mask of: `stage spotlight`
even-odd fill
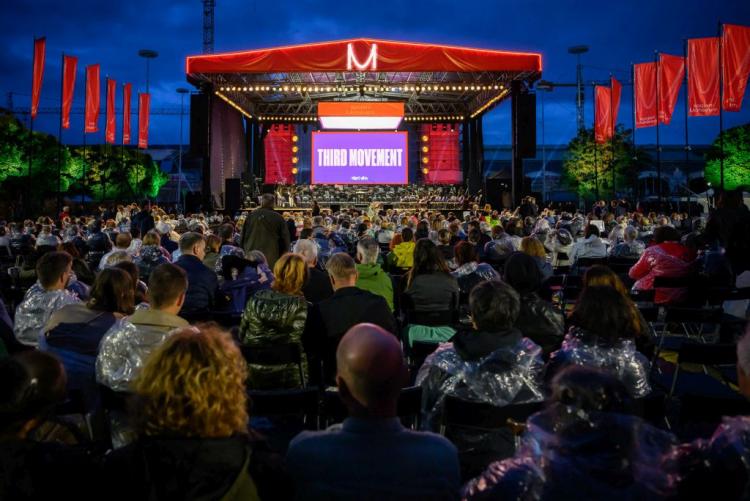
[[[297,167],[293,167],[291,170],[291,172],[293,175],[297,175],[299,171]]]
[[[292,158],[292,162],[293,164],[297,164],[298,162],[298,157],[294,156]]]
[[[428,164],[429,162],[429,157],[425,156],[422,158],[422,162],[425,164]]]
[[[296,134],[292,136],[292,142],[296,143],[299,139],[297,135]]]
[[[426,145],[422,147],[422,152],[426,153],[430,152],[429,151],[428,145],[427,147]]]
[[[428,175],[429,173],[429,169],[426,167],[422,169],[422,172],[424,175]]]
[[[423,135],[421,138],[423,142],[427,142],[429,139],[430,138],[426,135]]]
[[[293,153],[297,153],[299,151],[299,147],[295,145],[294,147],[293,145],[292,151]]]

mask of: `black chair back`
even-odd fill
[[[301,350],[298,344],[291,343],[282,345],[266,346],[254,346],[240,345],[240,351],[248,364],[259,365],[283,365],[296,364],[299,370],[300,380],[304,387],[305,381],[304,372],[302,364],[302,357]]]
[[[248,404],[251,416],[276,417],[299,416],[304,418],[306,425],[310,428],[316,428],[319,411],[319,389],[314,387],[286,390],[248,391]]]
[[[489,430],[509,427],[509,420],[520,423],[525,422],[528,417],[542,409],[545,402],[536,402],[515,404],[499,407],[484,403],[471,402],[452,396],[446,396],[444,401],[442,417],[443,427],[456,426],[467,428],[487,429]]]
[[[419,386],[411,386],[402,389],[398,399],[397,410],[397,415],[405,426],[417,429],[419,417],[421,412],[422,388]],[[322,393],[321,418],[321,425],[325,426],[342,421],[348,417],[348,411],[341,400],[338,391],[329,390]]]

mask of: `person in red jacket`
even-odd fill
[[[676,229],[669,226],[660,226],[654,230],[653,236],[654,244],[646,249],[637,262],[629,271],[630,278],[637,280],[633,286],[634,290],[654,290],[654,278],[659,277],[667,277],[674,278],[688,276],[692,269],[692,263],[695,258],[694,251],[679,243],[680,236]],[[655,294],[655,304],[672,304],[681,302],[685,300],[688,292],[686,288],[657,288]]]

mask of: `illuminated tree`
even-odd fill
[[[566,157],[563,163],[563,183],[585,200],[591,200],[595,198],[614,198],[625,195],[635,196],[634,190],[637,185],[638,172],[650,162],[648,155],[641,149],[634,149],[631,140],[631,131],[618,126],[612,141],[601,144],[595,143],[593,129],[581,130],[575,138],[569,143]],[[612,168],[615,169],[615,194],[612,185]]]
[[[723,132],[724,144],[724,188],[730,190],[740,187],[750,188],[750,123],[740,126],[734,127]],[[721,153],[720,138],[718,135],[706,156],[705,176],[707,181],[718,187],[720,183]]]

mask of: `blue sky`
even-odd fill
[[[585,81],[606,80],[611,74],[623,81],[629,80],[631,63],[652,61],[656,50],[681,55],[685,38],[716,35],[719,22],[750,25],[750,0],[728,0],[542,1],[535,0],[373,1],[294,1],[216,0],[215,52],[338,39],[357,36],[542,52],[544,64],[543,79],[555,82],[572,82],[575,78],[575,58],[566,52],[570,45],[586,44],[592,48],[583,58]],[[59,106],[61,52],[79,56],[79,68],[74,106],[83,107],[83,65],[101,63],[103,76],[133,83],[136,90],[145,88],[145,63],[136,54],[141,47],[157,50],[160,54],[151,67],[152,108],[174,108],[179,106],[178,87],[185,86],[184,56],[200,53],[202,44],[202,6],[200,0],[174,0],[115,2],[68,0],[64,2],[43,0],[5,3],[0,21],[0,41],[6,52],[0,60],[0,106],[5,106],[12,91],[14,106],[29,106],[33,36],[47,35],[47,58],[41,106]],[[545,143],[565,145],[575,133],[574,89],[558,89],[544,96]],[[510,143],[510,102],[505,102],[485,116],[485,145]],[[176,143],[179,139],[179,116],[154,116],[152,121],[151,144]],[[661,128],[663,144],[682,144],[685,138],[683,88],[670,126]],[[718,132],[718,118],[690,118],[689,129],[692,144],[710,143]],[[740,113],[725,113],[725,128],[750,122],[750,97],[747,93]],[[629,128],[632,122],[632,88],[625,87],[619,121]],[[73,116],[71,129],[64,133],[64,142],[81,143],[82,116]],[[57,134],[58,116],[41,115],[34,128]],[[637,143],[654,143],[654,129],[639,129]],[[586,122],[591,126],[591,90],[586,95]],[[87,137],[88,142],[103,142],[103,119],[99,119],[102,132]],[[539,143],[542,139],[541,99],[537,106]]]

